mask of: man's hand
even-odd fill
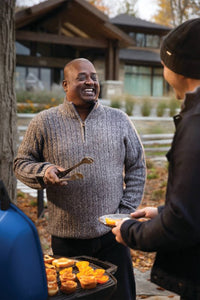
[[[151,219],[158,215],[158,209],[155,207],[148,207],[141,209],[137,210],[133,213],[131,213],[131,217],[136,219],[145,218]],[[126,246],[127,246],[123,239],[121,235],[121,231],[120,231],[122,223],[126,220],[123,220],[121,221],[116,222],[116,226],[112,229],[112,232],[115,236],[116,241]]]
[[[120,230],[121,226],[124,221],[123,219],[122,221],[120,221],[116,222],[116,226],[112,229],[112,232],[115,236],[116,241],[124,245],[125,247],[126,245],[121,235],[121,231]]]
[[[133,213],[131,213],[131,217],[134,218],[147,218],[151,219],[158,215],[158,211],[157,207],[145,207],[145,208],[137,210]]]
[[[47,185],[52,185],[63,186],[68,184],[67,181],[60,181],[59,177],[57,176],[58,172],[59,169],[60,171],[64,170],[63,168],[56,166],[50,166],[50,167],[46,169],[43,179],[44,183]]]

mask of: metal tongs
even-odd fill
[[[94,162],[94,160],[93,159],[89,157],[84,157],[86,158],[83,158],[80,162],[73,166],[63,171],[59,171],[57,175],[60,179],[61,178],[65,176],[73,170],[79,166],[83,164],[90,164]],[[80,173],[76,173],[71,176],[67,178],[64,179],[66,180],[74,180],[83,178],[83,175]]]
[[[84,177],[82,173],[76,173],[72,175],[67,177],[61,178],[60,181],[73,181],[79,179],[83,179]]]

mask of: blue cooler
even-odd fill
[[[31,220],[19,209],[15,205],[11,203],[3,182],[0,179],[0,300],[45,300],[48,298],[46,277],[42,251],[37,231],[35,226]]]

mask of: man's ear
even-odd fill
[[[68,85],[66,80],[63,80],[62,85],[65,92],[67,92],[68,88]]]

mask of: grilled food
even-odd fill
[[[97,284],[97,280],[96,280],[95,276],[87,275],[83,275],[79,277],[80,284],[83,289],[90,289],[95,288]]]
[[[66,272],[62,274],[59,276],[61,282],[70,280],[71,281],[77,280],[76,279],[76,275],[74,273],[70,273]]]
[[[112,226],[116,226],[116,222],[120,221],[120,219],[119,219],[105,218],[105,221],[107,225]]]
[[[52,265],[56,266],[58,268],[62,268],[69,267],[74,265],[75,261],[71,259],[63,257],[57,259],[55,259],[52,261]]]
[[[74,281],[70,280],[66,281],[61,282],[61,286],[60,289],[63,293],[70,294],[76,291],[77,285],[78,284]]]
[[[54,259],[55,258],[49,255],[46,254],[43,256],[44,262],[45,263],[51,264]]]
[[[47,279],[48,293],[49,296],[53,296],[57,294],[59,290],[57,281],[60,279],[60,291],[67,294],[70,294],[76,291],[77,285],[76,279],[79,281],[81,288],[86,290],[95,288],[99,284],[104,284],[109,280],[109,276],[105,275],[105,270],[102,268],[95,269],[90,265],[89,261],[81,260],[83,261],[76,261],[76,264],[73,259],[64,257],[52,260],[52,257],[48,256],[49,255],[44,255],[45,267],[46,275]],[[74,274],[74,268],[79,270],[77,271]],[[48,260],[50,263],[47,263]],[[51,262],[50,261],[51,258]]]
[[[52,283],[54,284],[49,283],[48,286],[48,294],[49,296],[53,296],[57,294],[59,290],[58,285],[57,283]]]

